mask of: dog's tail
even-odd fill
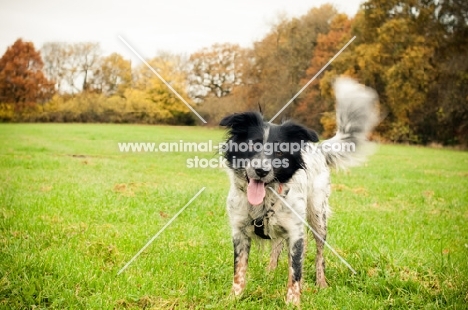
[[[367,139],[369,134],[378,122],[378,118],[376,106],[378,95],[373,89],[360,84],[351,78],[343,77],[338,77],[334,83],[334,89],[336,100],[336,113],[337,133],[333,138],[323,141],[320,146],[329,166],[334,168],[341,169],[360,164],[372,150],[372,145]]]

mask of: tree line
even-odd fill
[[[325,137],[333,134],[335,126],[333,96],[331,86],[333,78],[342,74],[354,77],[362,83],[375,88],[380,96],[380,110],[382,121],[376,131],[376,138],[395,142],[461,144],[468,145],[468,2],[461,0],[371,0],[364,2],[354,18],[338,12],[330,5],[313,8],[302,16],[293,18],[280,17],[267,34],[248,49],[231,43],[216,44],[187,56],[161,52],[147,62],[213,126],[226,114],[239,111],[260,109],[266,118],[273,117],[352,37],[357,37],[290,105],[279,117],[284,119],[293,118],[318,131]],[[144,64],[134,65],[118,53],[103,56],[98,43],[45,43],[38,52],[32,43],[18,39],[5,53],[0,60],[0,121],[84,122],[106,122],[192,125],[197,123],[197,119],[181,101]]]

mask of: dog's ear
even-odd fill
[[[227,116],[220,121],[220,126],[228,127],[232,129],[236,129],[245,128],[246,130],[250,127],[255,127],[262,126],[263,122],[263,118],[262,118],[261,114],[254,112],[246,112],[242,113],[237,113]]]
[[[307,128],[301,125],[291,122],[287,122],[283,124],[282,125],[282,130],[286,135],[289,139],[291,141],[303,141],[318,142],[319,140],[318,134],[314,131]]]

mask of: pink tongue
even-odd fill
[[[247,189],[247,197],[250,204],[255,205],[259,205],[262,203],[265,196],[265,190],[264,183],[256,180],[250,179],[249,182]]]

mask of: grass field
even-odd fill
[[[228,183],[226,175],[221,169],[187,169],[186,159],[196,156],[212,158],[214,153],[120,153],[117,142],[164,142],[184,140],[198,142],[221,141],[223,133],[215,129],[123,125],[46,124],[0,124],[0,309],[142,309],[285,309],[284,298],[286,292],[287,258],[284,253],[276,271],[267,274],[268,247],[252,247],[246,292],[240,299],[232,299],[229,295],[232,278],[232,248],[225,206]],[[405,146],[381,146],[365,166],[334,174],[331,203],[334,213],[330,220],[328,241],[359,273],[354,276],[330,251],[326,250],[328,289],[319,290],[314,284],[314,246],[311,241],[306,259],[302,309],[467,309],[468,293],[468,152]],[[185,205],[203,187],[207,188],[120,276],[116,274],[134,254]]]

